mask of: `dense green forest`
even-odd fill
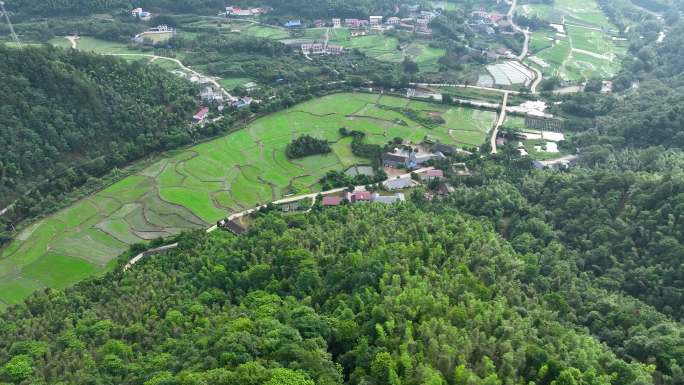
[[[166,256],[149,257],[124,274],[120,269],[102,278],[86,281],[65,292],[52,291],[30,297],[26,305],[8,309],[0,324],[0,377],[12,383],[148,384],[517,384],[649,384],[654,368],[617,355],[568,317],[576,310],[564,298],[574,296],[601,303],[602,297],[583,298],[591,284],[573,276],[576,266],[564,258],[561,245],[552,245],[541,251],[519,252],[496,233],[491,221],[463,216],[451,203],[424,203],[416,195],[416,202],[396,206],[358,205],[291,216],[264,214],[245,237],[237,238],[222,232],[207,235],[200,233],[181,235],[179,249]]]
[[[153,151],[173,148],[190,141],[187,125],[196,105],[194,86],[154,67],[139,63],[128,63],[121,59],[50,48],[27,48],[20,50],[0,46],[0,110],[0,182],[0,206],[5,206],[21,196],[21,200],[14,206],[15,217],[21,218],[45,203],[42,198],[56,197],[85,182],[91,177],[99,177],[116,167],[120,167]]]
[[[128,12],[132,7],[141,6],[152,9],[162,9],[177,13],[200,12],[215,13],[225,7],[226,3],[221,0],[47,0],[8,0],[7,5],[9,9],[23,15],[63,16],[70,15],[87,15],[102,12]],[[400,3],[396,0],[349,0],[343,1],[329,0],[312,2],[307,0],[236,0],[230,4],[241,6],[269,6],[274,8],[278,13],[298,15],[305,17],[319,17],[337,15],[341,17],[366,16],[371,13],[392,10]]]

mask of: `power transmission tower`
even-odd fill
[[[16,44],[20,47],[21,47],[21,43],[16,33],[10,20],[9,15],[4,6],[5,2],[0,0],[0,9],[5,17],[5,19],[9,27],[11,34],[12,38]]]

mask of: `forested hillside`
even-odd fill
[[[24,15],[64,16],[77,15],[86,15],[101,12],[127,12],[131,6],[143,6],[147,8],[158,8],[170,11],[183,13],[192,12],[201,12],[214,13],[226,6],[225,2],[221,0],[91,0],[8,0],[7,5],[9,9]],[[366,16],[371,12],[376,12],[382,10],[391,10],[399,2],[395,0],[348,0],[343,2],[330,0],[312,2],[307,0],[236,0],[230,4],[242,6],[271,6],[280,13],[288,13],[310,17],[318,17],[336,15],[343,16]]]
[[[73,187],[85,183],[90,176],[98,177],[116,167],[122,166],[155,150],[171,148],[190,141],[187,125],[196,105],[194,86],[156,67],[137,63],[128,63],[121,59],[50,48],[27,48],[20,50],[0,46],[0,158],[0,208],[31,190],[32,194],[15,204],[14,215],[19,218],[37,209],[40,204],[50,204],[44,198],[56,197]]]
[[[469,219],[448,203],[417,202],[397,206],[361,205],[285,217],[273,213],[259,218],[248,236],[237,238],[222,231],[211,235],[197,233],[181,236],[179,249],[166,256],[149,257],[124,274],[119,270],[100,279],[84,282],[65,292],[54,291],[32,297],[25,306],[11,308],[0,318],[0,378],[12,383],[147,384],[462,384],[650,384],[653,368],[618,356],[579,325],[564,297],[585,294],[592,284],[574,277],[574,263],[565,259],[560,245],[552,245],[540,251],[518,252],[497,234],[489,220]],[[584,300],[601,301],[601,296]],[[668,377],[662,382],[674,384]]]

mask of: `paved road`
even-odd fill
[[[178,243],[174,243],[168,245],[162,246],[154,249],[148,250],[137,255],[126,263],[123,269],[124,272],[128,270],[131,267],[142,259],[146,255],[176,248],[178,245]]]
[[[543,79],[543,76],[540,70],[530,66],[526,66],[528,68],[535,72],[536,75],[534,80],[530,87],[530,92],[534,94],[538,93],[537,88]]]
[[[201,78],[207,79],[211,83],[217,88],[221,90],[227,98],[231,101],[238,100],[233,96],[226,90],[214,79],[210,77],[200,73],[184,65],[180,60],[163,56],[154,55],[150,54],[138,54],[112,53],[106,55],[115,56],[138,56],[147,57],[153,60],[168,60],[173,62],[180,66],[183,69]]]
[[[524,41],[522,51],[516,58],[521,64],[535,73],[535,78],[530,86],[530,92],[534,94],[537,93],[537,88],[540,83],[543,79],[542,73],[537,69],[524,63],[523,61],[527,56],[529,52],[529,48],[530,34],[529,29],[524,29],[524,30],[514,23],[514,17],[515,9],[517,5],[517,0],[512,0],[511,6],[507,14],[507,16],[510,21],[513,28],[517,31],[523,33],[524,37]]]
[[[508,93],[505,93],[502,101],[501,110],[498,119],[494,128],[490,139],[491,153],[496,155],[497,151],[496,144],[496,140],[498,133],[499,128],[501,127],[505,120],[506,114],[506,108],[508,96]]]

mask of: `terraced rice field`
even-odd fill
[[[402,62],[406,56],[418,64],[420,70],[425,72],[438,71],[438,60],[445,55],[445,50],[436,48],[429,47],[426,43],[415,41],[409,44],[401,50],[398,46],[399,42],[397,38],[388,36],[374,32],[370,32],[365,36],[350,37],[350,30],[346,28],[329,28],[329,44],[341,45],[347,49],[356,49],[375,59],[390,62]],[[313,28],[304,30],[304,38],[324,41],[326,28]]]
[[[560,76],[563,80],[577,81],[593,77],[607,78],[614,76],[619,71],[621,59],[626,52],[626,48],[612,38],[618,34],[617,29],[603,13],[594,0],[557,0],[553,6],[538,4],[526,4],[519,8],[519,12],[530,16],[535,15],[551,23],[562,24],[564,29],[561,33],[542,31],[537,31],[533,33],[531,41],[531,52],[533,59],[528,59],[527,63],[539,69],[546,77],[553,76]]]
[[[582,25],[610,30],[615,29],[615,27],[600,9],[597,2],[593,0],[555,0],[553,5],[539,4],[527,4],[520,6],[519,11],[531,16],[534,15],[550,22],[558,24],[566,23]]]
[[[289,192],[307,192],[319,189],[318,181],[328,170],[341,170],[368,162],[352,154],[349,139],[340,139],[339,127],[366,132],[368,142],[382,144],[398,136],[418,143],[427,135],[443,142],[468,146],[481,144],[496,115],[492,112],[413,101],[399,98],[365,94],[336,94],[307,102],[257,120],[244,129],[185,150],[174,152],[143,170],[25,229],[0,255],[0,308],[19,302],[33,291],[45,287],[64,288],[87,276],[107,270],[108,263],[132,244],[172,235],[188,229],[205,228],[228,214],[274,200]],[[306,134],[332,141],[332,153],[293,160],[286,159],[284,148],[293,138]],[[395,111],[381,109],[381,105],[407,107],[416,110],[441,114],[446,123],[436,128],[429,129]]]

